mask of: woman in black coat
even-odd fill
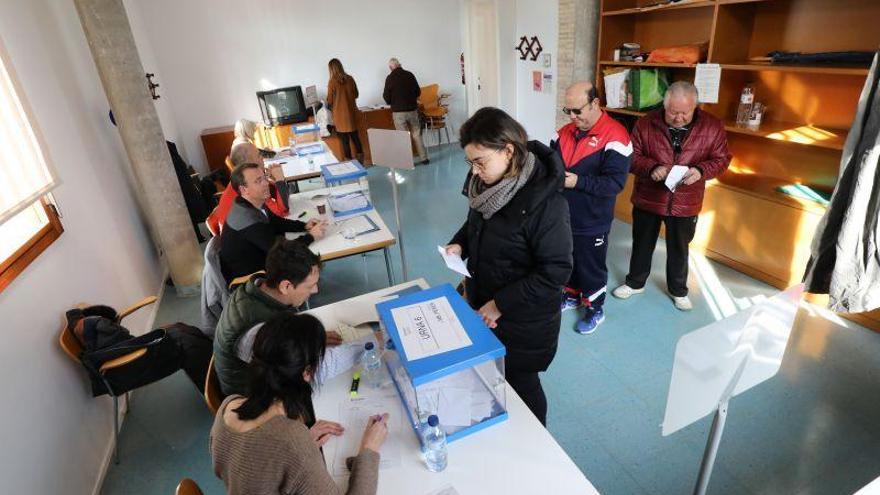
[[[465,281],[465,297],[507,349],[505,370],[507,380],[542,423],[546,424],[547,402],[537,374],[547,369],[556,352],[561,319],[560,308],[563,288],[572,270],[572,240],[567,202],[562,195],[564,168],[557,154],[539,142],[527,142],[527,134],[520,124],[500,109],[488,107],[478,110],[460,129],[460,141],[471,169],[464,190],[470,207],[466,221],[445,249],[449,253],[457,253],[467,260],[468,271],[473,275]]]

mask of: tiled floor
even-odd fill
[[[610,298],[606,305],[607,320],[594,335],[580,336],[571,331],[576,319],[574,312],[564,314],[558,355],[542,379],[550,402],[549,430],[600,492],[608,494],[683,494],[692,492],[711,419],[707,418],[665,438],[660,435],[676,341],[684,334],[725,316],[776,290],[723,266],[693,255],[690,285],[696,309],[688,314],[676,311],[663,290],[665,251],[660,242],[655,257],[654,271],[646,292],[625,302]],[[880,423],[876,419],[880,401],[880,336],[846,320],[833,320],[802,309],[779,373],[773,378],[733,399],[709,494],[850,494],[880,474]],[[120,436],[121,465],[111,467],[102,490],[106,494],[171,494],[180,478],[193,477],[207,494],[224,492],[222,483],[213,476],[206,438],[212,420],[199,395],[181,372],[163,381],[138,390]],[[459,193],[466,168],[458,147],[433,148],[432,163],[402,174],[401,201],[410,278],[425,277],[431,285],[457,280],[443,265],[434,246],[445,243],[464,218],[466,203]],[[387,280],[381,252],[328,263],[322,275],[321,292],[311,301],[314,307],[386,286]],[[610,286],[616,286],[625,276],[630,250],[629,225],[614,223],[609,254]],[[198,323],[198,299],[178,299],[172,291],[166,291],[156,324],[174,321]],[[382,169],[371,168],[371,192],[382,215],[391,226],[393,217],[389,180]],[[395,275],[401,280],[399,251],[394,247]]]

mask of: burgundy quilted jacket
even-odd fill
[[[726,133],[720,120],[706,112],[697,109],[691,129],[684,140],[679,155],[674,153],[663,109],[658,109],[647,114],[636,123],[632,133],[633,154],[630,171],[635,177],[635,185],[631,200],[635,207],[658,215],[684,217],[697,215],[701,210],[705,187],[705,182],[723,173],[730,163],[731,155],[728,151]],[[655,182],[650,177],[652,170],[658,166],[670,167],[675,164],[696,167],[701,171],[702,179],[691,185],[679,185],[673,193],[665,186],[663,181]]]

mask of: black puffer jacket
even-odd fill
[[[507,350],[506,365],[508,369],[526,372],[546,370],[555,355],[560,327],[560,306],[563,287],[572,271],[572,241],[568,205],[561,193],[564,179],[563,165],[557,154],[540,142],[530,141],[527,148],[536,156],[535,168],[531,178],[509,203],[487,220],[476,210],[470,209],[465,223],[450,242],[461,245],[472,278],[465,280],[468,303],[476,310],[493,298],[502,314],[494,331]]]

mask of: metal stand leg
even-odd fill
[[[694,495],[705,495],[716,458],[725,425],[728,407],[728,400],[720,403],[713,419],[697,482],[694,491]]]
[[[394,281],[391,261],[389,249],[386,246],[383,250],[385,259],[387,274],[388,276],[389,286],[394,286]]]
[[[409,280],[408,276],[408,272],[405,255],[404,240],[403,241],[402,226],[400,216],[398,193],[398,185],[396,179],[396,171],[392,167],[390,177],[391,180],[397,227],[397,240],[398,240],[401,257],[403,277],[403,281]]]
[[[118,409],[118,397],[115,395],[113,395],[114,413],[113,411],[114,419],[114,450],[115,464],[119,465],[119,451],[118,440],[119,426],[118,422],[119,418]]]

